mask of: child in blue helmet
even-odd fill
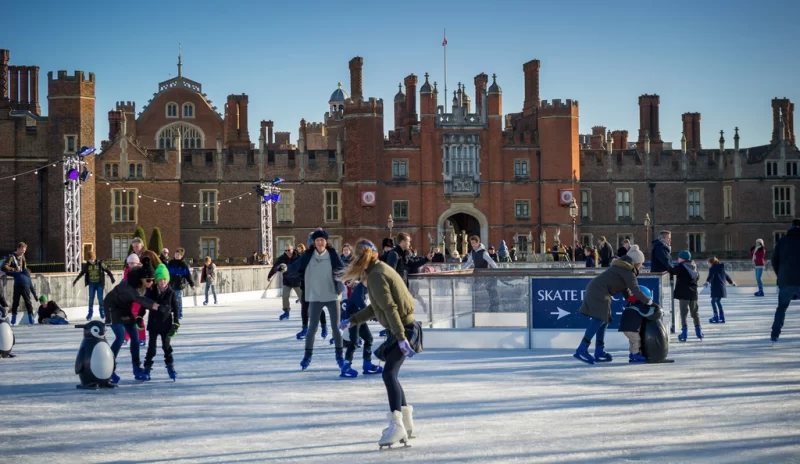
[[[658,320],[661,316],[661,311],[657,307],[645,304],[634,296],[628,298],[628,304],[624,310],[622,316],[619,329],[629,340],[630,353],[629,358],[629,363],[640,363],[647,362],[647,358],[641,353],[641,338],[640,329],[645,320]],[[652,301],[653,295],[651,290],[645,287],[641,287],[642,292]]]
[[[357,371],[351,368],[354,354],[359,338],[363,339],[363,374],[367,375],[372,374],[381,374],[383,369],[379,366],[375,366],[371,361],[372,357],[372,347],[373,337],[367,323],[362,323],[350,327],[344,335],[345,357],[345,362],[341,369],[340,377],[347,378],[353,378],[358,376]],[[347,319],[367,307],[367,288],[360,282],[353,287],[352,292],[349,297],[341,303],[343,319]]]

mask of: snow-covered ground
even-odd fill
[[[278,321],[279,299],[188,309],[174,344],[178,382],[169,382],[159,350],[152,382],[142,384],[132,380],[126,346],[120,354],[121,387],[115,390],[90,392],[75,390],[74,359],[83,334],[80,329],[54,326],[17,327],[17,359],[0,359],[0,461],[12,463],[136,462],[288,462],[315,463],[402,461],[420,463],[479,462],[726,462],[800,462],[800,360],[800,307],[790,307],[783,336],[773,348],[768,337],[776,300],[774,293],[767,297],[738,296],[724,300],[729,323],[715,326],[704,323],[705,341],[672,342],[674,364],[628,365],[626,352],[615,352],[615,362],[590,367],[572,358],[570,351],[490,351],[428,350],[406,363],[400,375],[409,401],[416,409],[417,436],[410,448],[379,451],[377,444],[388,408],[380,375],[340,380],[331,345],[319,339],[311,368],[301,373],[299,365],[304,345],[294,337],[300,325],[298,309],[289,321]],[[703,321],[711,315],[708,296],[700,297]]]

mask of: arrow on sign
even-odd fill
[[[570,312],[562,309],[563,308],[557,307],[558,312],[551,312],[550,314],[554,315],[558,315],[557,321],[564,317],[571,314]]]

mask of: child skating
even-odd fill
[[[383,372],[382,368],[372,363],[372,348],[373,336],[366,322],[361,324],[351,325],[347,331],[343,334],[345,350],[345,362],[341,369],[340,377],[347,378],[357,378],[358,372],[351,367],[353,360],[355,350],[358,345],[359,336],[363,341],[363,360],[362,371],[364,375],[379,374]],[[358,283],[352,290],[349,297],[342,304],[342,319],[349,319],[367,306],[366,298],[367,296],[367,289],[362,283]]]
[[[720,323],[725,323],[725,316],[721,300],[727,296],[726,284],[730,284],[736,287],[736,284],[727,273],[725,269],[725,264],[720,262],[715,256],[708,260],[709,272],[705,285],[706,289],[710,287],[711,297],[711,302],[713,310],[713,317],[708,321],[713,324]]]
[[[651,304],[647,304],[633,295],[628,298],[628,304],[623,311],[620,323],[619,331],[623,333],[629,341],[629,363],[643,363],[648,361],[642,352],[642,340],[640,331],[645,320],[658,320],[661,316],[661,311]],[[649,288],[641,287],[642,293],[652,300],[652,292]]]
[[[682,330],[677,339],[682,342],[687,341],[688,333],[687,315],[691,312],[696,335],[698,339],[702,340],[704,335],[702,331],[699,317],[698,296],[698,288],[699,274],[695,262],[692,261],[691,254],[688,250],[682,250],[679,254],[678,266],[673,267],[667,270],[671,275],[675,276],[675,287],[673,295],[675,299],[679,301]]]
[[[171,344],[171,340],[177,333],[180,326],[179,321],[177,295],[169,285],[170,275],[167,267],[162,264],[157,267],[155,274],[155,285],[148,290],[146,295],[159,305],[158,309],[149,311],[147,326],[149,334],[149,342],[144,364],[144,371],[140,379],[146,381],[150,380],[154,357],[156,353],[158,340],[160,337],[166,367],[169,377],[174,381],[178,377],[174,367],[173,350]],[[137,319],[141,322],[146,310],[143,306],[139,311]]]

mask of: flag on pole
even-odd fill
[[[446,47],[447,43],[448,43],[446,38],[446,34],[443,39],[442,46],[445,47]]]

